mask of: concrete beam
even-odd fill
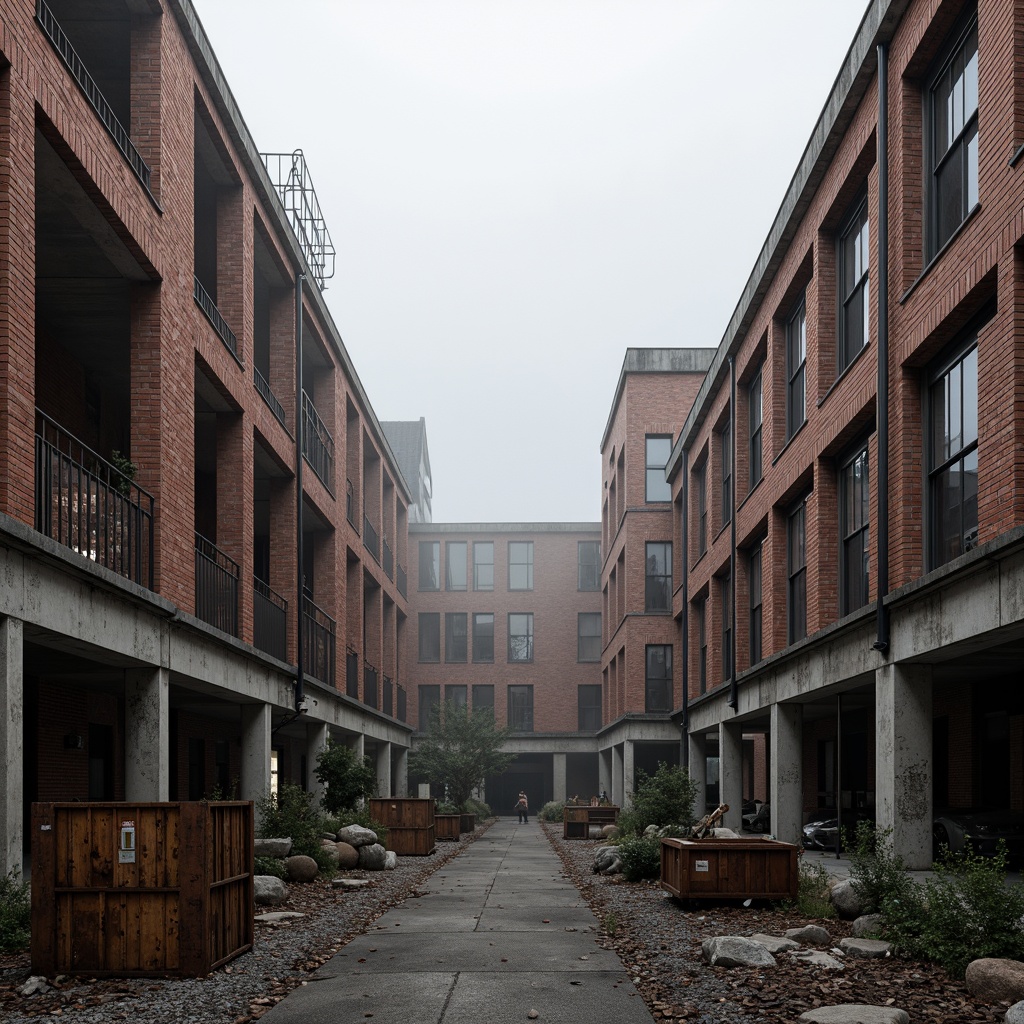
[[[124,682],[125,700],[125,798],[130,801],[149,802],[160,802],[169,800],[169,671],[163,668],[126,669]]]

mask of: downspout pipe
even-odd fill
[[[879,43],[877,49],[878,104],[877,151],[879,207],[878,220],[878,334],[876,406],[878,449],[877,584],[876,639],[872,647],[883,654],[889,647],[889,616],[883,600],[889,589],[889,348],[888,325],[889,280],[888,249],[889,203],[888,166],[888,48],[886,43]]]
[[[683,448],[681,471],[682,475],[681,494],[682,505],[681,516],[681,542],[682,564],[681,578],[682,600],[681,660],[682,664],[682,707],[681,730],[681,766],[688,771],[689,767],[689,719],[688,696],[688,638],[689,616],[688,583],[688,451]]]
[[[305,711],[303,638],[304,562],[303,471],[303,439],[304,427],[302,405],[304,387],[302,366],[303,320],[303,286],[306,276],[301,272],[296,275],[296,322],[295,326],[296,366],[296,549],[297,584],[296,625],[297,648],[296,660],[295,705],[297,714]]]
[[[728,453],[723,452],[723,463],[725,458],[729,458],[730,490],[729,498],[730,532],[730,613],[731,618],[730,643],[730,690],[729,707],[736,711],[738,707],[738,687],[736,667],[736,635],[737,631],[736,610],[736,522],[735,495],[736,487],[735,468],[736,408],[737,388],[734,356],[729,356],[730,386],[730,428],[729,432],[730,448]]]

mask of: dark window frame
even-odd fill
[[[763,472],[763,375],[764,365],[763,360],[748,387],[748,433],[749,437],[748,470],[748,483],[750,491],[761,480]]]
[[[510,684],[507,689],[507,725],[510,732],[519,733],[534,731],[534,688],[532,684]],[[517,704],[517,700],[520,696],[522,700]]]
[[[494,664],[494,634],[495,618],[492,612],[474,612],[472,619],[472,659],[475,664]],[[484,620],[490,618],[490,633],[483,632],[479,627],[485,625]],[[483,657],[481,649],[485,650],[489,647],[489,657]]]
[[[445,547],[445,590],[452,592],[467,591],[468,557],[468,545],[466,541],[447,541]],[[453,583],[452,553],[453,549],[457,550],[461,547],[463,560],[461,586],[457,580]]]
[[[763,542],[756,545],[749,553],[748,572],[750,608],[750,628],[749,643],[750,665],[755,665],[763,659]]]
[[[508,637],[507,648],[507,661],[511,664],[523,664],[532,663],[534,659],[534,616],[532,612],[509,612],[507,616]],[[513,632],[513,619],[525,619],[526,632]],[[516,646],[526,643],[523,651],[515,650]],[[517,630],[520,624],[516,623]]]
[[[508,590],[516,592],[532,591],[534,587],[534,541],[508,541]],[[513,569],[525,570],[526,580],[526,585],[522,586],[513,585]],[[523,547],[528,553],[527,561],[513,560],[513,549]]]
[[[866,440],[840,464],[839,477],[840,584],[840,615],[847,615],[867,605],[870,599],[869,547],[870,541],[870,461],[868,444]]]
[[[494,590],[494,541],[480,541],[473,543],[473,591],[489,592]],[[489,547],[490,562],[477,559],[478,549],[483,555]],[[489,583],[480,580],[482,575],[489,575]],[[489,574],[483,571],[489,568]]]
[[[468,654],[468,615],[464,612],[445,612],[445,663],[456,664],[467,662]],[[455,627],[460,620],[462,628],[461,636],[457,635]]]
[[[577,616],[577,663],[597,663],[601,662],[602,644],[602,617],[600,612],[579,612]],[[592,626],[596,618],[597,632],[584,632],[584,622]]]
[[[418,701],[418,731],[425,732],[429,731],[435,707],[439,709],[441,705],[441,687],[437,684],[420,684],[417,691]]]
[[[803,294],[786,321],[786,438],[787,442],[791,439],[806,420],[806,295]]]
[[[867,193],[863,192],[844,222],[837,239],[838,353],[838,372],[845,370],[868,344],[870,321],[870,224]],[[860,336],[855,338],[853,329],[855,312],[860,318]],[[848,282],[849,272],[855,275]]]
[[[471,691],[473,712],[488,710],[493,714],[494,710],[494,692],[495,688],[493,684],[473,684]]]
[[[732,637],[733,633],[732,610],[732,578],[730,573],[719,578],[719,592],[722,609],[722,680],[729,680],[732,676],[733,652]]]
[[[721,521],[723,526],[732,521],[732,490],[733,478],[732,435],[731,420],[728,416],[719,435],[719,439],[721,463]]]
[[[697,601],[698,647],[698,681],[700,694],[707,693],[708,643],[707,619],[708,605],[708,598],[706,594]]]
[[[578,541],[577,547],[578,573],[577,590],[581,592],[596,592],[601,590],[601,558],[600,541]],[[587,554],[595,553],[595,558],[584,557]],[[589,585],[592,581],[593,585]]]
[[[441,655],[440,612],[419,612],[417,621],[418,635],[418,659],[419,663],[429,664],[440,663]],[[429,656],[431,652],[427,652],[428,656],[424,657],[425,647],[425,639],[436,634],[436,652],[435,656]],[[431,634],[425,630],[425,626],[432,623]]]
[[[420,540],[419,545],[419,567],[418,588],[419,592],[435,592],[440,590],[440,540],[426,541]],[[431,548],[433,549],[429,558],[424,559],[424,551]],[[424,570],[429,564],[428,574],[425,578]]]
[[[698,559],[706,553],[708,544],[707,515],[707,459],[695,470],[697,487],[697,518],[697,553]]]
[[[672,644],[645,644],[645,713],[662,713],[673,711],[673,681],[672,672],[673,650]],[[659,667],[657,655],[660,651],[660,672],[652,672],[652,655],[655,669]]]
[[[644,609],[646,614],[671,612],[673,587],[672,559],[673,554],[671,541],[646,541],[645,546],[645,602]],[[660,553],[662,565],[656,564]],[[652,572],[652,568],[656,570],[660,568],[660,572]],[[653,599],[660,594],[659,600]],[[652,559],[655,563],[652,567]]]
[[[671,485],[665,478],[665,467],[670,456],[673,439],[672,435],[660,434],[645,434],[645,503],[663,503],[671,501]],[[667,441],[667,449],[665,462],[658,463],[659,454],[656,450],[652,455],[652,442],[657,442],[660,449]],[[652,487],[655,493],[652,498]]]
[[[807,636],[807,607],[806,584],[807,569],[806,558],[806,523],[807,501],[804,497],[792,507],[787,516],[787,629],[788,641],[791,645]]]
[[[603,724],[602,689],[601,684],[581,684],[577,686],[578,732],[596,732],[600,730]]]

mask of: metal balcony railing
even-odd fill
[[[36,0],[36,19],[58,54],[82,91],[86,99],[148,193],[153,198],[151,190],[151,171],[134,145],[128,132],[122,125],[63,30],[45,0]]]
[[[397,712],[396,716],[400,722],[406,722],[407,716],[407,708],[406,704],[407,700],[406,691],[402,685],[398,685],[397,690]]]
[[[385,573],[390,580],[394,581],[394,557],[392,549],[385,538],[382,542],[382,562]]]
[[[320,417],[307,393],[302,391],[302,448],[303,456],[314,472],[333,495],[334,492],[334,444],[332,436]]]
[[[378,674],[376,668],[368,664],[364,664],[364,703],[371,708],[378,709]]]
[[[253,370],[255,387],[279,422],[287,429],[285,410],[273,392],[269,383],[259,370],[254,365]]]
[[[371,523],[368,517],[364,514],[364,529],[363,538],[365,547],[376,561],[380,563],[379,538],[378,533]]]
[[[382,697],[381,710],[389,716],[393,716],[393,681],[389,676],[384,676],[382,688]]]
[[[346,651],[346,695],[356,700],[360,699],[359,698],[358,654],[353,648],[349,647]]]
[[[407,597],[407,573],[405,568],[400,564],[397,565],[397,580],[396,582],[398,591],[403,597]]]
[[[355,507],[354,486],[351,480],[347,478],[346,483],[346,517],[358,534],[359,530],[359,526],[355,512]]]
[[[196,532],[195,537],[195,582],[196,616],[221,631],[237,637],[238,633],[238,591],[240,571],[238,564],[211,541]]]
[[[328,686],[334,686],[335,672],[335,641],[336,621],[320,608],[308,597],[304,597],[303,604],[304,627],[303,632],[303,661],[305,673]]]
[[[36,413],[35,527],[37,531],[122,576],[152,591],[154,581],[154,498],[112,465],[83,444],[38,409]]]
[[[262,580],[254,577],[254,646],[281,661],[287,661],[287,601]]]
[[[224,319],[216,305],[197,276],[194,276],[194,299],[197,304],[232,355],[240,362],[237,339],[233,332]]]

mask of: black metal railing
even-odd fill
[[[364,703],[371,708],[378,709],[378,674],[376,668],[368,664],[364,664]]]
[[[346,695],[356,700],[360,699],[359,698],[358,654],[353,648],[348,647],[346,651]]]
[[[35,524],[37,531],[122,576],[151,590],[154,582],[154,497],[113,466],[37,409],[35,500]]]
[[[355,528],[358,534],[359,528],[355,512],[355,507],[354,486],[351,480],[347,478],[346,483],[346,516],[350,524]]]
[[[195,581],[196,617],[232,636],[238,636],[238,593],[240,570],[238,564],[211,541],[196,532],[195,537]]]
[[[304,673],[329,686],[334,686],[335,670],[335,641],[336,621],[320,608],[308,597],[303,597],[303,605],[304,627],[302,636]]]
[[[281,661],[287,661],[287,601],[262,580],[254,577],[254,646]]]
[[[381,710],[389,716],[393,716],[393,680],[389,677],[385,675],[383,679],[382,690],[382,697]]]
[[[397,565],[397,588],[399,592],[403,597],[407,597],[407,573],[405,568],[400,564]]]
[[[36,19],[115,143],[151,197],[151,170],[134,145],[128,132],[122,125],[63,30],[45,0],[36,0]]]
[[[382,562],[385,573],[390,580],[394,581],[394,558],[393,551],[386,538],[382,540]]]
[[[287,429],[285,410],[273,392],[269,383],[260,371],[254,365],[253,370],[255,387],[279,422]]]
[[[225,345],[236,359],[240,361],[237,338],[225,320],[211,297],[197,276],[194,276],[194,297],[195,301]]]
[[[398,685],[397,690],[397,717],[400,722],[406,722],[407,712],[406,702],[407,700],[405,687]]]
[[[332,436],[320,417],[307,393],[303,390],[302,397],[302,450],[304,458],[329,491],[334,494],[333,485],[334,444]]]
[[[364,529],[363,536],[364,546],[378,563],[380,562],[379,535],[364,512]]]

